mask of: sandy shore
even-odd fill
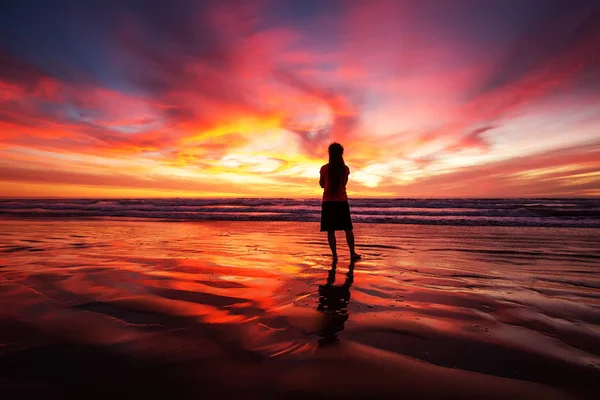
[[[10,221],[0,221],[0,397],[13,398],[33,394],[54,398],[150,396],[222,398],[305,398],[337,396],[341,398],[594,398],[600,391],[600,254],[596,229],[461,227],[357,224],[355,233],[364,259],[351,266],[340,234],[340,261],[333,268],[324,237],[313,223],[235,222],[178,223],[111,220],[49,221]]]

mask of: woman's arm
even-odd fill
[[[319,184],[321,188],[324,188],[325,186],[325,178],[323,172],[323,168],[321,168],[320,173],[320,177]]]
[[[346,173],[345,178],[344,187],[347,185],[350,172],[349,166],[348,168],[346,165]]]

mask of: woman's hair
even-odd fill
[[[331,143],[328,149],[329,155],[328,182],[329,180],[328,190],[330,194],[334,194],[338,190],[342,183],[345,177],[345,165],[343,157],[343,153],[344,149],[342,145],[338,143]]]

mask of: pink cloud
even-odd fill
[[[32,182],[46,160],[18,159],[9,150],[14,149],[65,154],[64,170],[75,168],[66,157],[87,155],[119,160],[126,158],[143,162],[153,153],[152,168],[139,172],[149,177],[162,168],[181,167],[180,174],[225,173],[219,162],[226,157],[258,156],[280,160],[283,169],[298,165],[310,169],[326,158],[326,146],[332,141],[342,141],[355,171],[384,170],[378,190],[396,193],[467,195],[534,193],[584,193],[597,185],[593,178],[585,179],[574,175],[592,172],[599,166],[590,157],[594,149],[572,146],[590,138],[582,133],[584,124],[598,126],[598,121],[580,121],[575,110],[598,105],[599,82],[593,72],[600,64],[597,48],[600,43],[599,8],[552,14],[516,37],[513,45],[494,43],[494,25],[477,37],[452,16],[425,2],[380,1],[376,2],[350,2],[338,12],[312,21],[319,31],[332,33],[320,42],[299,27],[268,16],[273,4],[258,2],[220,4],[192,13],[193,24],[167,18],[160,27],[137,14],[125,13],[114,21],[117,27],[110,37],[109,65],[121,74],[128,85],[108,87],[97,80],[67,80],[43,71],[8,53],[0,53],[0,152],[5,158],[3,179],[14,181],[8,172],[24,174],[22,181]],[[530,115],[537,108],[549,111],[548,99],[563,99],[564,108],[539,119],[540,151],[529,149],[505,162],[495,139],[519,116]],[[79,185],[141,185],[145,188],[175,188],[189,184],[184,180],[113,179],[114,169],[108,166],[83,177],[55,169],[56,183]],[[547,152],[543,130],[568,114],[571,119],[565,151]],[[400,185],[396,175],[409,173],[414,181]],[[251,179],[257,165],[237,171]],[[538,169],[543,179],[526,181],[537,172],[525,172]],[[283,185],[286,179],[274,174],[269,178]],[[406,162],[413,170],[401,170],[399,161]],[[470,179],[480,183],[476,189],[470,183]],[[243,196],[244,186],[235,186]],[[367,186],[358,188],[368,195]],[[572,177],[573,185],[564,182]]]

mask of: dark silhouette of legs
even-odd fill
[[[360,258],[361,256],[355,252],[355,242],[354,235],[352,230],[347,230],[345,231],[346,235],[346,238],[348,246],[350,250],[351,256],[351,260],[356,260]]]
[[[346,239],[350,252],[351,256],[351,260],[357,260],[361,258],[361,256],[355,252],[355,242],[354,235],[352,230],[346,230]],[[337,247],[336,240],[335,231],[328,231],[328,241],[334,260],[337,260]]]
[[[336,240],[335,231],[328,231],[328,242],[334,259],[337,259],[336,242]]]

